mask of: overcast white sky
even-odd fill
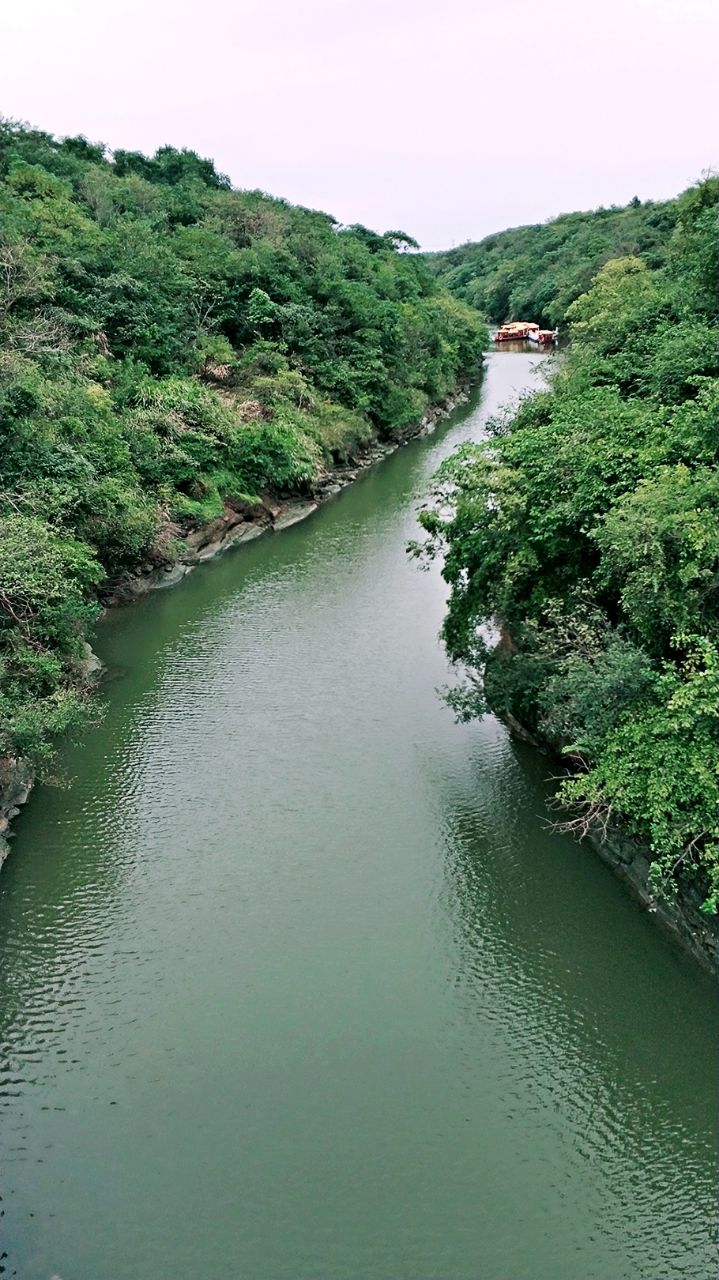
[[[379,230],[404,228],[429,248],[443,247],[507,227],[579,208],[674,195],[719,162],[719,0],[413,0],[114,0],[5,0],[0,14],[1,112],[60,135],[79,133],[112,146],[150,151],[167,142],[212,156],[237,186],[257,187]]]

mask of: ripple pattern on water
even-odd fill
[[[173,1279],[324,1280],[706,1280],[715,1273],[717,1048],[714,991],[665,941],[596,858],[546,827],[547,761],[509,740],[497,723],[458,727],[434,691],[451,676],[437,637],[447,590],[437,572],[420,573],[405,559],[404,542],[415,533],[416,498],[441,458],[529,379],[539,358],[497,354],[479,401],[440,434],[396,454],[304,524],[204,567],[175,590],[114,614],[101,627],[99,647],[109,669],[107,718],[63,759],[72,786],[43,789],[21,819],[14,852],[0,879],[0,1103],[6,1274],[25,1280],[142,1280]]]

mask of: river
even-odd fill
[[[496,352],[480,392],[435,434],[395,453],[303,523],[203,566],[176,588],[112,613],[100,624],[96,648],[108,669],[106,719],[62,755],[69,786],[40,788],[18,822],[13,852],[0,877],[0,983],[3,1275],[25,1280],[636,1280],[703,1280],[715,1274],[716,1091],[719,1080],[714,986],[657,930],[595,855],[545,826],[548,760],[510,738],[494,720],[458,727],[435,691],[449,676],[438,634],[447,593],[436,566],[424,573],[406,557],[405,544],[416,532],[417,501],[438,463],[513,394],[536,383],[542,355]]]

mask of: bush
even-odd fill
[[[712,910],[719,899],[719,524],[717,344],[716,232],[719,180],[709,179],[677,201],[668,222],[677,228],[659,255],[622,257],[604,264],[591,285],[568,309],[574,340],[548,391],[525,401],[510,421],[497,422],[491,440],[459,451],[438,473],[434,505],[422,516],[430,554],[444,553],[444,575],[452,588],[443,632],[450,656],[468,669],[467,690],[453,693],[453,705],[463,715],[493,710],[521,720],[564,757],[568,772],[558,799],[572,811],[565,825],[581,832],[619,823],[646,842],[653,860],[653,883],[667,892],[677,877],[695,876]],[[501,625],[502,642],[492,653],[483,638],[490,623]],[[518,284],[507,266],[504,281],[514,298]],[[558,281],[548,312],[561,305]]]

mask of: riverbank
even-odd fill
[[[715,978],[719,981],[719,917],[702,912],[703,895],[690,881],[677,879],[674,895],[658,896],[650,885],[651,852],[646,845],[628,835],[616,824],[605,832],[598,823],[582,836],[581,843],[591,849],[620,879],[630,894],[646,911],[659,928]],[[555,759],[558,767],[565,763],[552,744],[539,738],[505,708],[497,708],[490,705],[490,709],[505,726],[512,737],[538,751]]]
[[[481,715],[488,703],[508,707],[520,722],[563,754],[556,801],[567,816],[562,829],[582,834],[596,825],[611,832],[618,821],[650,854],[651,874],[618,858],[618,868],[644,898],[652,887],[671,901],[689,885],[702,891],[702,916],[687,908],[688,928],[704,953],[705,919],[715,918],[719,902],[719,613],[715,586],[719,569],[719,492],[716,427],[719,399],[716,333],[716,224],[719,184],[707,178],[679,199],[677,224],[666,246],[666,266],[627,256],[608,261],[567,311],[571,338],[560,366],[546,391],[525,400],[512,417],[499,420],[487,443],[461,453],[438,477],[433,505],[421,515],[432,553],[444,558],[450,590],[444,633],[451,656],[477,674],[461,710]],[[515,651],[491,665],[481,638],[496,619],[514,637]],[[682,933],[686,922],[671,921]]]
[[[675,896],[660,898],[651,890],[649,878],[651,863],[648,848],[614,830],[605,836],[598,832],[589,836],[588,841],[592,848],[626,886],[631,894],[647,911],[656,924],[719,981],[719,920],[716,915],[708,915],[700,910],[704,896],[689,882],[678,880]]]
[[[465,382],[439,404],[430,407],[419,422],[385,440],[376,439],[357,451],[348,464],[327,468],[312,486],[307,497],[268,495],[252,501],[226,502],[222,515],[212,520],[182,528],[175,524],[167,527],[158,541],[159,546],[171,547],[173,552],[145,564],[136,572],[123,574],[110,580],[100,595],[106,608],[128,603],[152,591],[174,586],[197,566],[232,548],[248,543],[267,533],[279,532],[309,517],[321,505],[354,481],[368,468],[384,459],[408,442],[431,432],[469,398],[472,382]],[[477,381],[483,374],[481,365]]]
[[[158,547],[166,547],[168,552],[144,564],[137,572],[120,574],[104,585],[99,597],[104,608],[127,605],[151,592],[175,586],[199,565],[231,549],[251,542],[264,534],[280,532],[309,517],[323,503],[334,497],[370,467],[386,458],[411,440],[430,433],[468,399],[473,382],[466,381],[439,404],[430,407],[419,422],[386,440],[377,439],[357,452],[349,464],[326,469],[315,483],[306,499],[269,495],[253,501],[227,502],[222,516],[183,528],[169,524],[157,542]],[[30,797],[36,778],[27,761],[15,756],[0,760],[0,870],[11,852],[12,824]],[[100,684],[101,668],[89,645],[86,656],[79,668],[79,677],[86,686]],[[481,365],[475,382],[481,380],[484,371]]]
[[[79,639],[90,633],[110,577],[158,568],[163,582],[184,571],[167,565],[191,555],[183,540],[193,529],[215,521],[215,541],[222,541],[242,511],[227,510],[226,497],[253,507],[255,495],[308,494],[327,467],[414,423],[476,368],[488,341],[482,317],[440,289],[405,234],[379,235],[356,223],[339,227],[331,216],[253,192],[235,191],[209,161],[183,149],[168,170],[166,151],[154,158],[133,155],[133,175],[100,147],[78,151],[39,131],[8,123],[0,150],[29,177],[20,184],[0,165],[0,194],[12,262],[33,264],[31,278],[44,281],[40,294],[24,275],[0,334],[3,440],[0,456],[0,761],[21,755],[46,773],[56,740],[86,725],[90,703],[77,677]],[[88,184],[102,187],[102,200],[87,199]],[[197,552],[212,554],[201,533]]]
[[[406,544],[417,535],[417,505],[438,465],[461,443],[482,437],[503,401],[536,384],[537,356],[490,354],[481,390],[447,425],[399,450],[281,537],[265,536],[131,607],[111,609],[97,631],[97,652],[105,665],[104,716],[79,745],[63,747],[59,763],[72,787],[38,786],[17,824],[12,856],[0,877],[0,1036],[5,1050],[3,1236],[7,1270],[27,1280],[104,1276],[112,1256],[120,1280],[252,1278],[256,1280],[394,1276],[663,1277],[712,1273],[711,1207],[716,1187],[714,983],[662,937],[600,860],[542,822],[549,762],[536,752],[517,751],[494,719],[459,726],[435,691],[452,678],[438,635],[447,598],[438,560],[422,572],[407,561]]]

